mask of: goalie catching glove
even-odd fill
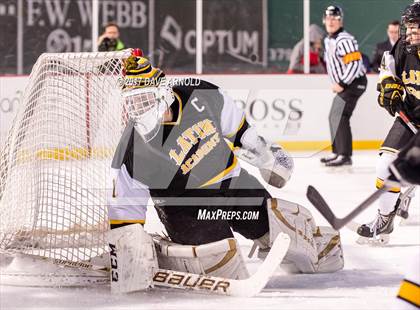
[[[275,143],[269,144],[261,137],[257,135],[256,131],[251,127],[245,131],[245,132],[241,138],[242,147],[234,150],[234,154],[239,158],[258,168],[264,181],[273,186],[279,188],[283,188],[290,178],[293,171],[294,165],[293,160],[289,154],[279,145]]]
[[[395,77],[391,76],[387,76],[380,81],[377,85],[377,89],[380,93],[378,97],[378,102],[380,106],[384,108],[389,112],[391,116],[394,116],[396,112],[397,112],[403,108],[404,96],[404,86],[401,80]]]

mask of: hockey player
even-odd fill
[[[309,211],[300,205],[272,197],[256,179],[240,167],[237,156],[257,167],[266,182],[280,188],[290,179],[294,162],[279,145],[267,143],[246,120],[244,112],[236,107],[232,99],[218,87],[206,81],[185,79],[170,84],[160,69],[154,68],[146,58],[131,56],[126,60],[123,94],[126,109],[130,120],[125,129],[115,154],[112,165],[114,172],[112,195],[109,199],[109,217],[111,228],[108,238],[111,250],[112,290],[116,292],[126,292],[144,289],[152,285],[153,272],[157,267],[162,268],[237,279],[245,278],[249,276],[239,249],[233,235],[232,230],[255,242],[259,249],[258,256],[263,259],[278,234],[282,232],[290,235],[291,243],[283,263],[290,271],[310,273],[335,271],[344,267],[339,233],[328,227],[317,227]],[[146,208],[150,197],[166,230],[169,238],[152,237],[142,229],[146,218]],[[256,211],[257,218],[253,220],[244,220],[243,214]]]
[[[403,183],[415,184],[420,185],[420,131],[415,136],[401,151],[398,155],[398,158],[391,164],[390,169],[392,174],[391,179],[395,179]],[[420,270],[418,266],[420,255],[419,251],[415,251],[414,257],[411,258],[412,262],[408,267],[409,267],[401,284],[398,294],[398,298],[404,302],[404,310],[408,306],[414,309],[418,309],[420,306]]]
[[[382,61],[378,86],[379,95],[378,100],[379,104],[393,116],[400,111],[404,112],[415,126],[420,127],[420,48],[420,2],[415,2],[406,8],[402,15],[401,22],[401,36],[390,53],[385,52]],[[401,118],[397,117],[380,150],[379,158],[377,162],[377,177],[376,186],[380,189],[389,175],[388,165],[397,157],[398,152],[414,135],[413,131],[405,124]],[[394,187],[380,197],[378,214],[373,222],[360,226],[357,231],[360,236],[371,238],[383,234],[390,234],[393,230],[393,222],[398,207],[397,203],[400,192],[400,187]]]

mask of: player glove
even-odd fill
[[[380,81],[377,85],[377,89],[380,93],[378,97],[378,102],[380,106],[385,108],[393,117],[397,111],[401,110],[403,106],[404,86],[401,80],[397,78],[392,76],[388,76]]]

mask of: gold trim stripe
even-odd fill
[[[232,239],[228,239],[229,247],[230,248],[227,252],[225,256],[223,257],[221,261],[220,261],[215,265],[207,269],[204,270],[205,274],[208,274],[218,269],[219,269],[225,265],[235,256],[237,252],[236,245],[235,241]]]
[[[277,199],[271,199],[271,208],[273,212],[279,220],[291,230],[295,232],[300,235],[303,239],[313,246],[314,245],[314,241],[313,238],[308,237],[307,235],[300,230],[292,226],[285,218],[282,214],[277,208]]]
[[[377,178],[376,181],[376,188],[379,189],[384,187],[384,180],[383,180],[379,178]],[[391,187],[391,188],[387,190],[388,192],[399,193],[400,193],[401,189],[400,187]]]
[[[235,155],[233,161],[232,165],[225,169],[214,177],[202,185],[201,184],[200,188],[214,184],[218,182],[225,176],[233,169],[236,167],[238,161]]]
[[[244,115],[237,129],[235,129],[237,130],[229,134],[225,135],[226,138],[230,138],[234,136],[243,126],[245,122],[246,118],[245,119],[245,115]]]
[[[398,150],[393,148],[387,147],[382,147],[378,150],[381,152],[384,151],[389,153],[396,154],[399,152]]]
[[[316,230],[313,234],[313,237],[322,237],[321,230],[320,232],[320,228],[321,227],[317,226]]]
[[[420,287],[419,285],[405,279],[404,279],[401,284],[400,289],[398,295],[398,297],[418,307],[420,307]]]
[[[360,52],[358,51],[350,53],[349,53],[344,56],[343,55],[343,60],[344,64],[347,64],[351,62],[361,60],[362,58],[362,56]]]
[[[113,225],[124,224],[145,224],[145,220],[109,220],[109,223]]]
[[[127,75],[126,74],[125,79],[129,80],[131,79],[135,80],[139,80],[147,78],[153,78],[157,79],[161,74],[162,72],[159,70],[155,68],[152,68],[151,71],[144,73],[137,74],[133,75]],[[142,85],[132,85],[132,87],[137,88]]]
[[[150,69],[151,68],[151,64],[148,64],[147,66],[137,69],[131,69],[129,70],[130,74],[131,72],[138,73],[143,72]]]
[[[319,260],[326,256],[334,247],[340,243],[340,237],[341,236],[337,235],[332,238],[331,239],[327,245],[318,255],[318,260]]]

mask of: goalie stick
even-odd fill
[[[239,297],[251,297],[257,295],[265,286],[285,256],[290,243],[290,239],[288,235],[280,233],[274,242],[269,253],[264,261],[253,275],[246,279],[237,280],[220,277],[201,275],[192,273],[163,269],[158,269],[155,273],[153,279],[153,285],[156,287],[161,287],[181,289],[188,291]],[[0,273],[1,279],[1,284],[5,285],[28,286],[42,286],[46,287],[57,286],[72,286],[74,287],[92,284],[100,285],[109,283],[109,274],[108,267],[104,266],[94,265],[88,262],[73,262],[56,259],[46,258],[30,255],[18,254],[8,267],[2,269]],[[27,273],[18,271],[21,268],[36,270],[36,272]],[[42,270],[46,270],[43,274]]]
[[[270,251],[262,264],[253,275],[246,279],[238,280],[207,276],[169,270],[160,270],[154,275],[153,283],[157,286],[161,286],[173,288],[177,288],[225,295],[239,297],[251,297],[257,295],[265,286],[285,256],[289,246],[290,240],[288,235],[280,233],[277,237],[272,246]],[[157,279],[164,276],[164,279]]]

